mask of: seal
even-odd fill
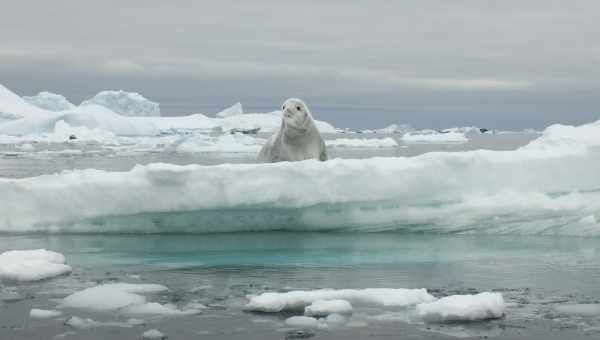
[[[300,161],[310,159],[317,159],[323,161],[327,161],[327,152],[325,143],[318,131],[312,116],[306,104],[300,99],[292,98],[286,100],[282,106],[282,122],[280,127],[268,140],[259,153],[258,158],[258,162],[265,163],[271,163],[285,161]]]

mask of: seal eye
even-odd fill
[[[299,111],[302,111],[300,106],[298,106],[295,108]]]
[[[282,108],[282,110],[285,110],[285,105],[283,105]]]

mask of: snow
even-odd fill
[[[143,334],[143,339],[156,340],[156,339],[161,340],[168,338],[161,332],[155,329],[150,329],[152,330],[145,331]]]
[[[65,257],[59,253],[42,249],[35,250],[14,250],[5,252],[0,255],[0,279],[4,279],[14,281],[37,281],[63,275],[71,272],[71,267],[65,264]]]
[[[146,304],[146,297],[140,294],[158,293],[167,290],[167,287],[156,284],[140,284],[118,283],[110,283],[84,289],[65,297],[62,302],[61,307],[74,308],[98,311],[112,311],[126,307],[132,307]]]
[[[61,315],[63,313],[62,312],[55,310],[50,310],[36,309],[34,308],[30,310],[30,317],[36,319],[43,319],[56,317]]]
[[[468,139],[464,133],[457,132],[439,133],[432,131],[422,131],[420,132],[410,132],[403,135],[402,138],[403,141],[409,143],[464,143],[468,141]]]
[[[268,292],[255,296],[251,296],[249,302],[244,308],[249,311],[272,312],[278,312],[292,310],[301,310],[319,300],[346,300],[354,303],[383,306],[406,306],[434,300],[433,296],[427,293],[426,289],[409,289],[368,288],[364,289],[323,289],[307,291],[293,291],[285,293],[280,293]],[[340,307],[338,303],[334,303],[335,307]]]
[[[496,293],[486,292],[474,295],[454,295],[445,297],[433,302],[423,303],[416,306],[417,312],[424,320],[431,322],[464,321],[471,321],[502,318],[505,313],[505,306],[502,294]]]
[[[50,114],[52,114],[52,112],[37,107],[29,103],[0,84],[0,119],[4,119],[9,120],[32,116],[40,118]]]
[[[352,305],[348,301],[344,300],[317,300],[310,305],[305,308],[304,314],[307,316],[314,316],[318,317],[325,316],[332,314],[351,314],[353,310]]]
[[[326,144],[328,147],[365,148],[393,148],[398,146],[398,143],[394,139],[390,137],[384,138],[342,138],[330,140],[326,140]]]
[[[160,117],[160,111],[159,104],[151,101],[139,94],[134,92],[116,91],[110,90],[112,91],[103,91],[97,94],[92,98],[85,101],[80,104],[80,107],[84,107],[90,105],[99,105],[105,107],[114,112],[121,115],[127,116]]]
[[[242,104],[238,102],[230,107],[227,108],[220,112],[216,114],[216,117],[221,118],[223,118],[236,115],[240,115],[244,113],[242,106]]]
[[[76,106],[68,101],[64,96],[57,94],[49,92],[43,91],[34,96],[24,96],[23,99],[29,103],[43,109],[51,111],[62,111],[75,109]]]

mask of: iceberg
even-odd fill
[[[240,115],[244,113],[242,106],[242,104],[238,102],[230,107],[225,109],[222,111],[216,114],[216,117],[220,118],[224,118],[237,115]]]
[[[43,91],[34,96],[24,96],[23,99],[29,103],[43,109],[51,111],[62,111],[75,109],[76,106],[68,101],[64,96],[57,94],[49,92]]]
[[[47,279],[66,274],[71,272],[71,267],[65,264],[65,257],[59,253],[42,249],[35,250],[18,250],[8,251],[0,254],[0,279],[15,281],[37,281]]]
[[[29,103],[0,84],[0,124],[3,121],[16,119],[33,116],[34,117],[43,117],[53,113],[50,111],[42,109]]]
[[[433,302],[423,303],[416,306],[418,315],[427,321],[432,322],[465,321],[471,321],[502,318],[505,313],[505,306],[502,294],[496,293],[486,292],[474,295],[455,295],[445,297]]]
[[[97,94],[93,97],[81,103],[79,107],[84,107],[90,105],[97,105],[105,107],[114,112],[121,115],[127,116],[160,117],[160,108],[158,103],[150,101],[140,94],[133,92],[120,91],[103,91]]]

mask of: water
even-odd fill
[[[586,338],[593,335],[600,322],[597,317],[564,316],[556,311],[557,306],[579,303],[598,303],[600,272],[600,242],[594,239],[546,237],[490,236],[409,235],[395,233],[354,234],[350,233],[301,233],[270,232],[196,235],[47,235],[3,236],[0,240],[0,250],[43,247],[63,251],[74,270],[70,276],[33,284],[16,286],[17,293],[28,298],[17,302],[3,303],[0,313],[2,339],[42,339],[73,330],[75,339],[124,339],[139,336],[144,329],[157,328],[175,339],[198,338],[281,339],[291,330],[282,323],[288,315],[268,315],[243,312],[246,294],[295,289],[387,287],[426,288],[436,296],[494,291],[502,292],[508,305],[507,316],[501,320],[460,324],[425,324],[403,320],[402,310],[358,309],[351,318],[357,326],[314,330],[318,338],[359,338],[370,333],[374,339],[405,334],[414,339],[442,338],[461,336],[495,336],[501,338]],[[74,330],[61,323],[72,315],[103,321],[123,321],[123,316],[66,309],[58,320],[34,320],[25,322],[30,307],[53,309],[58,305],[53,299],[95,283],[113,281],[161,283],[169,287],[171,291],[158,297],[160,301],[180,304],[195,299],[210,307],[200,315],[172,318],[146,319],[147,326],[128,328],[102,327],[86,330]]]
[[[522,231],[532,229],[531,219],[565,219],[569,212],[541,210],[538,215],[495,213],[496,235],[485,235],[488,215],[473,220],[472,234],[452,232],[425,225],[396,227],[395,232],[346,232],[352,228],[338,229],[316,224],[302,232],[263,231],[212,234],[210,223],[238,221],[246,226],[247,210],[179,212],[104,217],[93,222],[114,234],[74,233],[42,233],[0,234],[0,250],[46,248],[63,253],[74,270],[70,275],[35,283],[21,284],[6,282],[0,283],[0,339],[140,339],[145,330],[156,328],[174,339],[280,339],[308,336],[317,339],[432,339],[493,337],[499,339],[593,339],[600,336],[600,314],[585,315],[561,311],[561,305],[600,304],[600,237],[524,236]],[[248,295],[265,292],[330,288],[377,288],[425,288],[436,297],[492,291],[502,293],[507,304],[506,316],[498,320],[476,322],[426,323],[414,317],[412,309],[403,308],[360,307],[341,325],[309,330],[286,326],[285,320],[291,313],[262,314],[243,311]],[[180,164],[252,163],[254,154],[181,154],[162,146],[153,149],[93,144],[52,145],[49,149],[58,153],[42,153],[36,144],[33,151],[24,152],[13,145],[0,146],[0,177],[17,178],[37,176],[66,170],[91,168],[118,171],[129,170],[137,164],[160,162]],[[209,307],[200,314],[174,317],[143,317],[145,325],[123,327],[128,317],[117,312],[109,313],[63,308],[60,317],[38,320],[28,318],[30,308],[57,309],[65,296],[93,285],[112,282],[155,283],[167,286],[168,292],[148,295],[149,300],[180,307],[195,301]],[[433,151],[458,151],[483,149],[512,150],[529,142],[537,135],[512,134],[508,135],[473,135],[465,144],[403,144],[393,149],[330,149],[331,158],[365,158],[375,156],[413,156]],[[270,219],[274,225],[285,226],[299,222],[293,218],[300,213],[341,220],[348,211],[316,206],[305,209],[263,210],[269,218],[258,219],[257,231]],[[90,329],[77,329],[64,324],[71,315],[114,324]],[[376,222],[367,205],[360,202],[354,213]],[[365,222],[362,231],[381,231]],[[585,198],[595,200],[595,194],[590,192]],[[445,219],[459,218],[449,212]],[[468,214],[458,209],[454,214]],[[171,228],[179,222],[183,227]]]

